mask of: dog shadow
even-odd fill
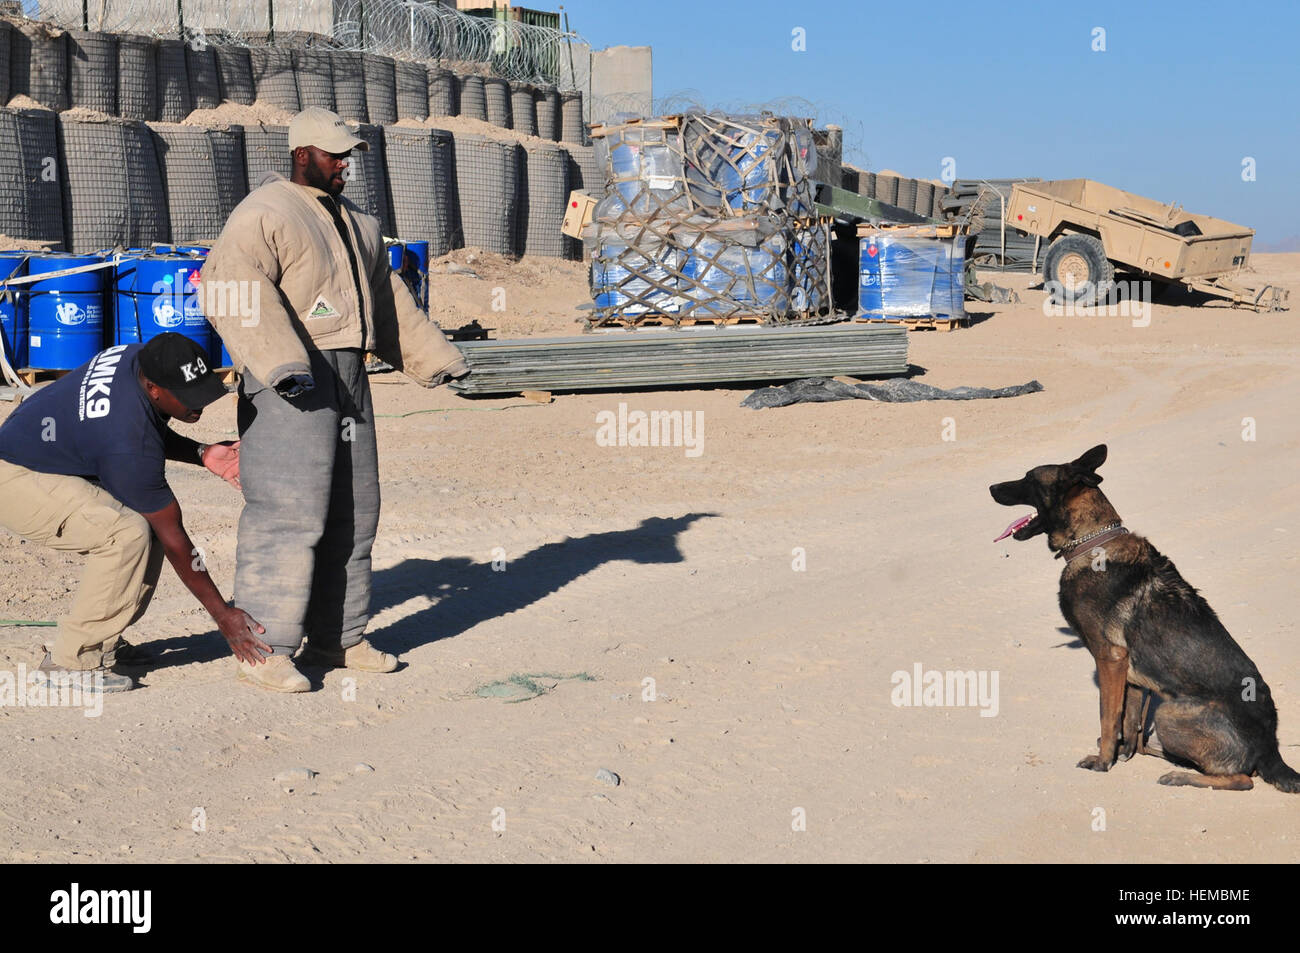
[[[1052,648],[1060,648],[1062,647],[1074,649],[1085,648],[1085,644],[1070,626],[1057,626],[1056,631],[1061,634],[1071,636],[1071,640],[1064,641],[1052,646]]]

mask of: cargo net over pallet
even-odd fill
[[[817,157],[808,121],[767,115],[739,117],[694,113],[594,128],[592,134],[606,181],[606,191],[583,234],[592,249],[591,284],[593,307],[586,325],[634,327],[751,321],[772,325],[822,322],[831,309],[829,221],[814,218],[812,175]]]

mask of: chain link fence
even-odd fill
[[[472,16],[431,0],[245,0],[38,0],[23,6],[36,18],[67,29],[140,34],[160,39],[184,39],[196,45],[208,43],[256,47],[271,45],[302,46],[324,37],[334,49],[382,54],[398,59],[434,62],[460,72],[474,72],[522,82],[578,88],[582,77],[571,66],[572,44],[586,45],[576,33],[515,21]]]

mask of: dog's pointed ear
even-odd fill
[[[1073,467],[1091,472],[1095,472],[1105,461],[1107,457],[1107,446],[1102,444],[1094,447],[1086,452],[1072,463]]]
[[[1095,472],[1105,461],[1107,457],[1107,448],[1105,444],[1094,446],[1069,465],[1080,482],[1089,486],[1096,487],[1104,479]]]

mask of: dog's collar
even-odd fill
[[[1114,523],[1089,535],[1073,540],[1056,553],[1056,558],[1064,558],[1067,564],[1079,556],[1094,549],[1099,546],[1129,532],[1119,523]]]

